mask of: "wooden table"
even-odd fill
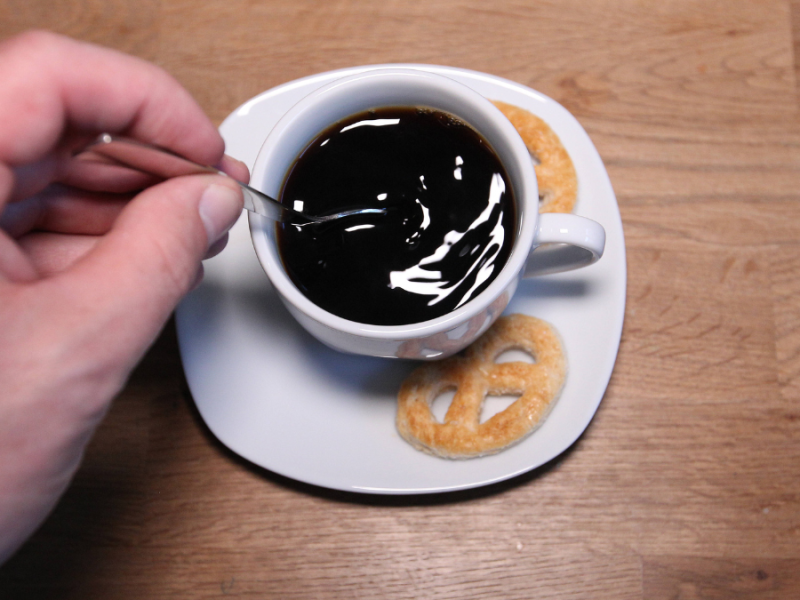
[[[138,369],[101,427],[71,488],[47,523],[0,572],[0,598],[208,598],[225,596],[263,598],[637,598],[799,598],[800,592],[800,135],[795,57],[800,45],[800,1],[754,0],[644,2],[640,0],[465,1],[157,0],[1,0],[0,33],[4,36],[32,27],[44,27],[142,56],[163,66],[188,88],[217,123],[251,96],[278,84],[328,69],[377,62],[435,63],[485,71],[528,85],[563,103],[587,129],[607,166],[620,206],[626,235],[629,278],[625,327],[616,368],[598,413],[582,438],[558,460],[510,482],[464,493],[408,498],[354,496],[313,488],[252,467],[216,442],[197,415],[185,383],[171,323]]]

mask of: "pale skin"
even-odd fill
[[[0,564],[5,561],[46,518],[78,469],[86,444],[130,373],[157,336],[179,300],[201,280],[203,258],[221,250],[242,208],[242,196],[232,180],[219,176],[191,176],[157,183],[142,175],[98,160],[74,159],[73,152],[102,131],[120,133],[169,148],[196,161],[217,166],[236,179],[247,180],[247,167],[224,155],[224,143],[217,130],[186,91],[176,81],[155,66],[129,56],[46,33],[33,32],[0,43],[0,219]]]

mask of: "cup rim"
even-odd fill
[[[312,91],[289,109],[278,121],[266,137],[259,151],[252,171],[251,180],[257,187],[264,179],[271,156],[284,144],[303,117],[321,103],[362,85],[410,85],[421,83],[482,113],[490,122],[495,135],[489,135],[455,110],[438,107],[430,102],[425,104],[454,114],[476,128],[499,153],[494,140],[501,137],[509,155],[501,159],[513,183],[517,214],[516,238],[510,256],[501,270],[482,292],[448,314],[421,322],[398,325],[376,325],[349,320],[329,312],[310,301],[293,283],[284,269],[274,239],[274,222],[253,212],[248,213],[252,242],[262,268],[284,301],[315,321],[334,330],[361,337],[379,339],[411,339],[440,333],[469,320],[484,311],[501,295],[523,270],[534,241],[538,218],[538,187],[533,165],[526,146],[514,127],[493,103],[471,88],[444,75],[413,67],[404,66],[372,69],[338,78]],[[307,138],[291,156],[292,162],[312,138]],[[284,172],[279,182],[268,182],[280,192],[285,177]],[[511,155],[514,159],[513,169],[506,162]],[[369,109],[371,105],[350,112]],[[314,135],[324,130],[323,125]]]

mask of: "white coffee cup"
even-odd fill
[[[515,242],[508,260],[500,272],[483,292],[446,315],[425,322],[390,326],[371,325],[345,319],[324,310],[310,301],[293,283],[284,269],[276,243],[275,223],[254,213],[249,213],[251,236],[260,263],[289,311],[304,328],[323,343],[338,350],[363,355],[430,360],[447,357],[466,347],[488,328],[506,307],[522,277],[565,271],[591,264],[602,256],[606,233],[600,224],[585,218],[569,214],[539,214],[538,186],[530,154],[514,127],[492,103],[473,90],[447,77],[416,69],[402,68],[380,68],[341,78],[312,92],[292,107],[279,121],[264,141],[252,171],[251,184],[274,197],[279,197],[287,173],[303,149],[319,134],[331,125],[351,115],[373,108],[392,106],[424,106],[451,113],[471,125],[491,144],[506,169],[517,205],[517,229]]]

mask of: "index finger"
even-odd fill
[[[186,90],[163,70],[138,58],[47,32],[28,32],[0,44],[0,123],[0,162],[13,167],[42,160],[57,145],[65,130],[94,133],[104,131],[118,132],[166,147],[193,160],[207,164],[217,164],[223,157],[224,142],[214,126]]]

